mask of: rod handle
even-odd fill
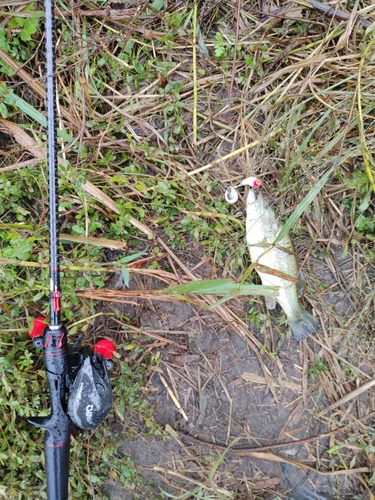
[[[66,442],[58,446],[45,443],[44,447],[46,468],[47,490],[48,498],[50,500],[68,500],[69,482],[69,465],[70,443],[70,437]]]

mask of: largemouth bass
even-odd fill
[[[260,265],[267,272],[262,272],[256,268],[257,272],[261,279],[263,285],[279,286],[279,297],[266,297],[266,304],[269,309],[274,309],[277,301],[285,313],[293,334],[297,340],[302,340],[317,331],[319,322],[300,305],[297,281],[304,281],[295,256],[292,242],[288,234],[273,248],[272,244],[276,238],[281,228],[276,214],[269,201],[259,190],[250,188],[247,198],[246,240],[249,248],[251,261]],[[283,275],[287,275],[292,279],[283,279]]]

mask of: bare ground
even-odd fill
[[[367,349],[361,338],[369,325],[363,326],[353,296],[335,279],[339,275],[348,284],[353,273],[352,256],[342,259],[342,248],[336,246],[332,253],[334,260],[316,249],[306,262],[309,275],[315,278],[308,291],[309,299],[321,321],[322,327],[317,336],[300,344],[275,321],[280,312],[272,313],[270,324],[260,330],[248,325],[249,330],[261,343],[263,352],[254,352],[246,341],[215,310],[207,310],[188,304],[137,299],[137,306],[112,303],[109,307],[130,317],[133,324],[152,335],[162,337],[166,341],[154,340],[148,349],[160,353],[161,363],[148,376],[143,391],[154,408],[154,420],[166,431],[164,438],[142,437],[142,426],[129,414],[125,416],[126,426],[133,426],[134,437],[123,441],[119,449],[124,456],[131,457],[144,481],[143,486],[133,484],[131,492],[117,484],[108,484],[107,491],[111,499],[162,499],[185,494],[182,498],[289,499],[351,499],[364,488],[363,474],[368,470],[368,456],[361,446],[363,430],[371,421],[374,408],[374,397],[372,391],[354,391],[374,378],[369,348],[361,357],[357,348]],[[181,257],[200,278],[209,278],[213,271],[209,262],[202,260],[199,247],[193,243]],[[232,300],[229,307],[244,321],[249,304],[239,300]],[[155,279],[146,277],[136,284],[148,290],[160,286]],[[108,283],[109,287],[122,288],[121,278],[115,274]]]

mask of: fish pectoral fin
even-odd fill
[[[301,298],[304,296],[306,289],[306,281],[304,275],[302,271],[299,271],[298,278],[300,281],[301,282],[297,283],[297,289],[298,297]]]
[[[276,301],[275,297],[266,296],[265,299],[266,304],[267,308],[271,310],[275,309],[276,305]]]

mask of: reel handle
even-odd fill
[[[101,355],[106,359],[113,359],[116,348],[115,344],[109,339],[107,338],[102,338],[94,345],[93,352]]]
[[[42,316],[38,316],[34,321],[33,327],[29,335],[33,341],[33,345],[36,349],[41,350],[43,349],[43,340],[44,332],[48,325],[47,319]]]
[[[114,354],[116,351],[116,346],[110,339],[106,338],[102,338],[94,345],[93,350],[93,354],[101,356],[104,358],[107,369],[109,372],[113,367],[113,362]]]

